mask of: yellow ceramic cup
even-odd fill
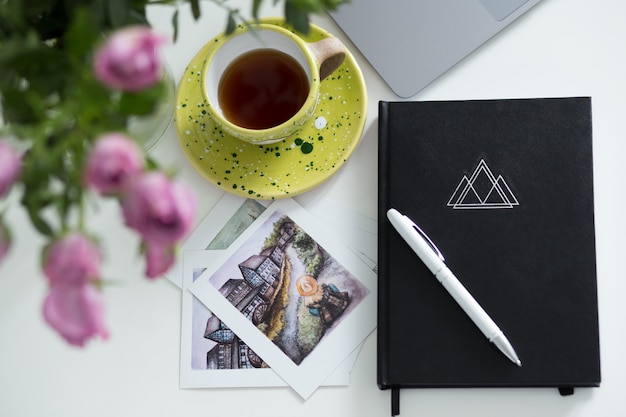
[[[295,34],[281,27],[269,24],[254,24],[252,30],[242,24],[231,35],[218,38],[207,54],[202,73],[202,88],[208,112],[218,126],[228,134],[240,140],[255,144],[267,144],[281,140],[300,130],[302,126],[313,114],[319,99],[320,82],[339,67],[345,57],[345,46],[336,38],[331,36],[314,43],[307,43]],[[309,90],[303,105],[287,120],[277,125],[260,129],[253,129],[239,126],[226,117],[219,100],[218,89],[224,72],[235,59],[253,50],[266,48],[274,49],[287,54],[296,60],[305,72],[309,82]]]

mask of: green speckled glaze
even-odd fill
[[[254,145],[236,139],[222,131],[207,114],[201,87],[201,73],[204,57],[213,40],[205,45],[190,62],[179,82],[176,100],[175,121],[179,142],[188,160],[209,181],[226,191],[243,197],[259,199],[276,199],[293,196],[312,189],[333,175],[349,158],[360,140],[364,128],[367,109],[367,93],[361,72],[353,56],[348,52],[343,63],[334,73],[321,83],[320,100],[314,114],[301,130],[281,141],[267,145]],[[311,33],[303,38],[310,43],[331,35],[320,28],[311,24]],[[263,19],[262,22],[286,27],[281,19]]]

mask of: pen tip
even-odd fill
[[[522,364],[520,360],[518,359],[516,362],[517,366],[520,367],[522,366]]]

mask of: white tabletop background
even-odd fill
[[[102,202],[91,217],[91,229],[102,235],[106,251],[105,277],[120,279],[120,284],[106,289],[107,318],[111,333],[109,341],[93,341],[84,349],[69,348],[43,321],[40,308],[47,288],[39,266],[39,252],[44,241],[33,231],[22,209],[10,209],[7,214],[15,235],[14,248],[0,269],[0,416],[218,416],[389,416],[390,393],[376,387],[376,332],[368,337],[352,372],[350,386],[321,388],[306,401],[287,388],[214,389],[182,390],[178,388],[181,291],[165,279],[151,283],[143,278],[143,261],[137,254],[138,239],[123,226],[116,203]],[[626,276],[625,272],[626,200],[626,2],[619,0],[544,0],[519,20],[411,100],[433,100],[592,96],[593,116],[597,254],[602,371],[601,388],[577,389],[575,395],[561,398],[555,389],[433,389],[402,391],[401,416],[626,416],[624,393],[626,389]],[[330,198],[374,219],[377,214],[377,101],[398,99],[327,15],[314,16],[312,21],[342,39],[354,54],[364,74],[369,98],[367,122],[363,139],[347,164],[328,181],[306,195],[306,199]],[[181,32],[178,42],[167,47],[165,55],[177,79],[200,47],[225,28],[225,14],[210,3],[202,2],[202,20],[193,23],[188,6],[181,8]],[[198,222],[215,204],[224,193],[206,181],[187,163],[172,126],[151,154],[163,164],[174,168],[197,192],[199,204]],[[154,26],[161,32],[171,33],[170,8],[156,7],[149,12]],[[262,16],[283,15],[268,0]],[[248,14],[251,0],[237,0],[243,14]]]

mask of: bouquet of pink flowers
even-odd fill
[[[92,140],[84,138],[85,157],[65,164],[63,168],[76,176],[77,186],[119,200],[123,219],[127,225],[141,236],[146,262],[146,275],[150,278],[158,277],[169,269],[175,260],[175,248],[192,226],[195,213],[194,196],[188,187],[172,179],[157,169],[149,169],[142,148],[124,133],[114,131],[100,134]],[[45,320],[71,344],[82,345],[89,339],[96,336],[105,338],[108,334],[104,320],[100,268],[102,257],[97,239],[89,235],[84,224],[72,226],[62,221],[57,230],[42,218],[36,219],[43,233],[51,237],[43,252],[43,272],[49,283],[49,292],[44,302],[43,313]],[[117,92],[140,92],[154,87],[162,80],[162,67],[156,47],[164,41],[145,26],[133,26],[116,31],[93,55],[93,77],[105,87]],[[29,164],[33,147],[20,152],[6,139],[0,139],[0,196],[6,195],[14,183],[23,177],[26,182],[34,173],[28,170],[38,169]],[[0,256],[5,256],[10,246],[9,228],[2,223],[0,239]],[[24,199],[28,197],[28,189],[23,189]]]
[[[173,21],[175,37],[180,3],[174,0],[137,0],[130,2],[110,2],[98,0],[36,0],[31,2],[9,1],[0,3],[0,202],[10,194],[20,194],[19,202],[28,214],[32,224],[48,241],[42,249],[42,269],[49,286],[43,305],[43,317],[69,344],[81,346],[94,337],[107,338],[108,332],[104,316],[103,279],[101,275],[102,251],[97,237],[88,230],[83,202],[89,193],[118,200],[123,222],[140,236],[146,276],[151,279],[162,275],[175,261],[176,248],[192,227],[195,214],[195,199],[189,187],[166,175],[127,131],[130,118],[151,114],[165,94],[163,67],[157,48],[168,40],[152,32],[146,18],[146,6],[168,4],[174,7]],[[285,0],[285,17],[296,29],[307,32],[309,13],[337,7],[344,0]],[[0,263],[10,252],[12,236],[0,213]],[[224,0],[212,1],[228,11],[227,30],[233,30],[238,20],[244,22],[237,9],[229,8]],[[195,19],[200,16],[199,0],[187,0]],[[255,18],[262,1],[253,0],[253,14]]]

